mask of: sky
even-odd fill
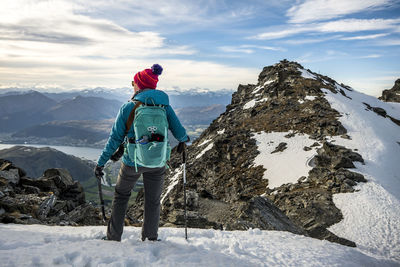
[[[100,87],[111,88],[129,87],[134,74],[157,63],[165,67],[157,88],[185,91],[193,89],[215,91],[223,89],[236,90],[239,84],[257,84],[257,78],[263,67],[275,64],[284,59],[298,62],[310,70],[328,76],[357,90],[375,96],[380,95],[382,90],[391,88],[400,75],[400,0],[386,0],[265,0],[231,1],[201,0],[193,1],[169,0],[138,1],[134,0],[2,0],[0,12],[0,91],[9,88],[32,88],[46,90],[70,90]]]

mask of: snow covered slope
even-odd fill
[[[160,237],[163,241],[154,243],[149,241],[143,242],[139,241],[140,228],[126,227],[121,242],[106,241],[98,240],[105,234],[105,227],[69,227],[28,225],[0,225],[0,262],[2,267],[21,266],[168,266],[219,266],[349,266],[396,266],[395,262],[367,255],[358,249],[339,245],[329,242],[292,234],[288,232],[251,230],[230,232],[226,231],[189,229],[189,240],[185,242],[183,229],[171,228],[161,228]]]
[[[365,176],[368,182],[357,186],[358,192],[350,194],[334,194],[334,203],[344,213],[344,219],[339,223],[329,229],[339,236],[352,240],[361,248],[372,253],[378,253],[386,257],[400,261],[400,130],[400,126],[392,122],[389,118],[385,118],[366,108],[365,103],[373,107],[383,108],[389,115],[395,118],[400,118],[400,103],[385,103],[373,97],[354,91],[346,91],[346,96],[339,94],[334,94],[328,90],[324,90],[327,99],[334,108],[342,114],[340,121],[348,131],[351,140],[340,138],[334,138],[335,142],[347,147],[355,149],[362,155],[366,165],[356,164],[357,170]]]

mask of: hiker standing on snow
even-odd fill
[[[132,120],[132,110],[138,108],[142,103],[160,106],[165,110],[167,121],[167,126],[171,131],[175,138],[180,142],[179,147],[181,151],[184,146],[184,142],[190,141],[187,134],[169,103],[168,95],[164,92],[156,89],[158,77],[162,72],[162,68],[159,64],[154,64],[151,69],[146,69],[135,74],[132,83],[134,90],[134,94],[132,100],[121,107],[114,123],[107,143],[98,161],[95,171],[95,175],[99,179],[104,176],[103,169],[106,163],[121,144],[125,141],[125,147],[121,166],[115,188],[115,192],[112,207],[112,213],[108,223],[106,240],[111,240],[120,241],[123,230],[125,214],[130,196],[135,184],[141,175],[143,175],[145,197],[144,218],[142,230],[142,242],[146,239],[153,241],[158,240],[158,229],[160,214],[160,198],[166,170],[165,166],[153,168],[144,167],[139,164],[135,153],[130,153],[129,149],[129,145],[134,146],[137,144],[147,144],[149,136],[135,136],[134,127],[128,126],[128,119]],[[157,141],[165,136],[155,134]],[[154,132],[150,135],[153,136]]]

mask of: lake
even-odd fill
[[[98,159],[102,152],[102,149],[91,148],[87,147],[62,146],[42,145],[30,144],[0,144],[0,150],[10,148],[14,146],[26,146],[39,148],[44,147],[50,147],[60,151],[66,154],[72,155],[81,158],[83,158],[97,162]]]

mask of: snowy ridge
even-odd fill
[[[161,228],[159,234],[163,242],[143,242],[139,240],[141,229],[134,227],[125,227],[121,242],[98,240],[105,234],[106,226],[74,227],[45,226],[37,225],[0,225],[0,264],[5,267],[12,266],[197,266],[334,266],[395,266],[394,262],[374,258],[365,254],[358,249],[351,248],[328,242],[280,231],[262,231],[255,229],[244,231],[228,231],[189,229],[189,240],[185,242],[183,229],[171,228]]]
[[[301,68],[297,69],[301,72],[301,76],[304,78],[309,79],[315,79],[315,80],[317,79],[315,75],[304,69]]]
[[[340,120],[353,140],[348,140],[340,138],[333,138],[338,144],[358,150],[365,160],[365,165],[357,164],[357,172],[361,173],[367,178],[368,182],[357,186],[358,192],[350,194],[334,194],[334,203],[342,212],[345,218],[339,223],[329,228],[333,233],[356,242],[359,247],[371,254],[377,254],[400,262],[400,145],[396,142],[400,141],[400,127],[387,118],[380,116],[372,111],[366,109],[364,102],[374,107],[384,108],[388,114],[398,119],[400,118],[400,110],[397,105],[391,105],[375,98],[355,91],[346,91],[347,97],[338,93],[334,95],[331,91],[323,89],[330,104],[343,115]]]

